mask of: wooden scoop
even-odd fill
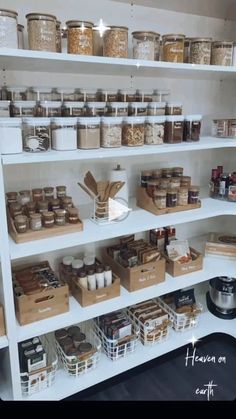
[[[106,200],[106,192],[109,185],[109,181],[100,181],[98,182],[97,183],[97,190],[99,198],[99,199],[101,202],[105,202]]]
[[[88,188],[93,192],[96,197],[98,194],[97,187],[97,183],[95,179],[90,171],[88,171],[85,176],[84,178],[84,182],[87,187]]]

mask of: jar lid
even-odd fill
[[[20,24],[17,24],[17,29],[19,30],[23,30],[24,29],[24,25]]]
[[[154,190],[154,196],[157,196],[166,197],[167,192],[163,190]]]
[[[152,31],[135,31],[133,32],[132,33],[132,34],[135,38],[140,39],[145,36],[156,36],[160,37],[160,34],[156,32]]]
[[[7,89],[9,92],[13,92],[17,91],[16,92],[20,91],[21,92],[25,92],[28,88],[24,86],[10,86],[12,87],[7,87]]]
[[[182,103],[178,102],[167,102],[166,105],[166,107],[181,107],[184,105]]]
[[[121,30],[128,31],[129,28],[124,26],[110,26],[110,30],[117,29]]]
[[[123,118],[121,117],[101,117],[101,122],[104,124],[121,124],[123,120]]]
[[[21,107],[29,108],[32,107],[36,106],[36,101],[17,101],[19,100],[15,101],[12,102],[14,106]]]
[[[81,343],[78,347],[78,349],[80,353],[84,353],[88,352],[92,350],[92,346],[91,344],[87,342],[85,342]]]
[[[71,107],[78,108],[83,108],[85,104],[83,103],[85,102],[76,101],[72,102],[74,101],[65,101],[64,103],[63,101],[63,106],[66,107],[73,108]]]
[[[56,90],[60,93],[65,93],[72,94],[76,91],[75,90],[74,88],[59,88]]]
[[[182,115],[167,115],[166,118],[166,122],[183,122],[184,120],[184,116]]]
[[[163,36],[162,34],[162,39],[167,38],[185,38],[185,35],[183,34],[164,34]]]
[[[149,103],[148,107],[151,108],[165,108],[166,106],[166,102],[149,102]]]
[[[201,121],[202,119],[202,115],[185,115],[185,120],[188,121]]]
[[[77,121],[76,118],[72,117],[74,118],[66,117],[53,117],[51,120],[52,124],[58,125],[62,125],[66,126],[71,125],[77,125]]]
[[[173,188],[172,189],[168,189],[167,192],[168,196],[169,194],[173,195],[177,194],[178,190]]]
[[[29,117],[27,118],[23,118],[22,120],[24,124],[39,126],[49,126],[51,122],[51,119],[49,118],[41,118],[33,117]]]
[[[84,264],[83,261],[84,260],[78,259],[74,259],[72,262],[72,268],[77,269],[78,269],[82,268]]]
[[[200,189],[200,187],[198,186],[191,186],[187,189],[190,191],[199,191]]]
[[[139,108],[147,108],[147,107],[149,103],[150,102],[130,102],[129,105],[130,107]]]
[[[152,176],[152,171],[148,170],[143,170],[142,172],[141,170],[141,175],[144,176]]]
[[[147,116],[146,118],[146,122],[153,123],[164,123],[166,120],[166,116]]]
[[[128,124],[141,124],[145,123],[145,116],[137,116],[139,117],[133,116],[123,117],[123,122],[127,123]]]
[[[60,217],[60,216],[63,217],[65,216],[66,212],[66,210],[62,209],[58,209],[54,211],[56,215]],[[41,202],[43,202],[42,200]]]
[[[46,217],[54,217],[54,212],[52,211],[47,211],[43,213],[43,216]]]
[[[99,108],[104,107],[106,106],[106,102],[87,102],[86,105],[87,107],[92,108]]]
[[[11,101],[0,101],[0,107],[2,107],[2,108],[10,105]]]
[[[153,179],[155,180],[151,180],[147,181],[147,185],[157,185],[158,186],[160,182],[160,179],[157,180]]]
[[[32,213],[34,214],[30,214],[30,218],[35,219],[41,219],[42,215],[41,217],[41,214],[37,213]]]
[[[56,21],[57,20],[56,16],[50,14],[33,12],[28,14],[25,17],[26,19],[31,20],[50,20],[54,21],[54,20]]]
[[[0,9],[0,15],[3,16],[7,16],[16,18],[18,15],[18,13],[16,11],[7,9]]]
[[[21,195],[23,195],[28,194],[26,195],[30,194],[30,190],[23,190],[19,191],[20,196]]]
[[[225,41],[214,41],[212,42],[212,46],[228,45],[231,44],[229,45],[233,46],[234,42],[229,40],[230,41],[223,40]]]
[[[12,126],[17,125],[21,125],[22,123],[22,122],[21,118],[9,118],[11,117],[3,118],[1,116],[0,121],[0,125],[10,125],[8,126],[14,125]]]
[[[128,108],[129,104],[128,102],[109,102],[108,101],[107,106],[111,107],[122,108]]]
[[[70,21],[66,21],[66,25],[69,27],[84,27],[82,26],[89,28],[91,28],[95,25],[91,22],[87,21],[73,20],[68,20]]]
[[[84,264],[88,266],[91,265],[93,265],[95,262],[95,257],[93,256],[85,256],[83,260]]]
[[[199,38],[193,38],[192,37],[191,42],[212,42],[212,38],[203,38],[197,37]]]
[[[15,221],[22,222],[28,221],[27,220],[27,216],[23,215],[18,215],[14,217]]]
[[[57,108],[61,107],[62,103],[61,101],[40,101],[40,106],[47,108]]]
[[[33,87],[32,90],[35,91],[36,91],[40,93],[41,92],[46,93],[50,93],[52,92],[52,88],[46,87]]]
[[[83,125],[92,125],[96,124],[96,125],[100,124],[100,117],[79,117],[78,120],[78,124]]]

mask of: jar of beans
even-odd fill
[[[122,138],[122,144],[128,146],[139,146],[144,145],[145,117],[125,117],[123,121]]]
[[[119,26],[111,26],[105,33],[103,37],[103,55],[106,57],[128,58],[128,29],[127,27]]]
[[[67,52],[71,54],[93,55],[93,26],[94,26],[92,22],[81,21],[75,20],[71,20],[66,22],[67,28]]]

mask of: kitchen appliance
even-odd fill
[[[225,319],[232,319],[236,318],[236,278],[229,277],[225,276],[213,277],[209,282],[209,291],[206,296],[207,302],[207,306],[210,312],[214,315],[220,318]]]

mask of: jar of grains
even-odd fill
[[[17,27],[18,44],[18,46],[19,49],[24,49],[24,26],[20,24],[18,24]]]
[[[125,117],[123,121],[122,138],[122,145],[131,146],[140,146],[144,145],[144,133],[145,121],[145,117]]]
[[[54,15],[46,14],[34,13],[30,13],[26,15],[27,21],[29,50],[47,51],[56,52],[56,18]]]
[[[166,207],[167,192],[163,190],[157,190],[155,191],[154,192],[154,202],[157,208],[160,209],[165,209]]]
[[[60,21],[56,21],[56,52],[60,53],[62,52],[61,37],[61,23]]]
[[[5,9],[0,9],[0,48],[4,47],[9,48],[18,48],[17,22],[17,19],[18,13],[14,11]]]
[[[93,55],[93,26],[94,26],[92,22],[81,21],[75,20],[71,20],[66,22],[68,32],[67,35],[67,49],[68,53],[72,54]]]
[[[69,101],[67,102],[63,102],[62,111],[62,116],[65,117],[75,117],[84,116],[85,111],[84,102],[79,102],[81,101],[73,102]]]
[[[176,62],[183,63],[184,57],[184,43],[185,35],[179,34],[165,34],[167,35],[163,35],[162,39],[163,43],[163,58],[162,56],[163,61],[172,62]]]
[[[212,43],[211,60],[211,64],[214,65],[230,66],[232,65],[233,55],[233,42],[227,41],[216,41]]]
[[[128,103],[122,102],[111,102],[107,103],[107,110],[106,115],[114,117],[128,116]],[[1,101],[0,103],[1,105]]]
[[[47,151],[51,146],[51,138],[50,119],[44,118],[23,118],[23,147],[24,151],[32,152],[36,152]]]
[[[105,33],[103,37],[103,55],[107,57],[127,58],[128,56],[128,29],[127,27],[119,26],[111,26]]]
[[[211,61],[211,48],[212,38],[194,38],[191,40],[190,55],[190,63],[194,64],[198,64],[205,65],[203,64],[209,65]]]
[[[120,117],[102,117],[101,120],[101,146],[104,147],[121,147],[122,139],[122,118]]]
[[[77,150],[77,122],[75,118],[52,118],[52,149],[60,151],[73,150]]]
[[[188,188],[184,187],[180,187],[178,188],[177,205],[182,206],[187,205],[188,203]]]
[[[156,144],[162,144],[164,140],[165,119],[165,116],[149,116],[146,118],[145,131],[145,144],[151,145]]]
[[[185,116],[184,127],[183,141],[188,141],[186,142],[193,141],[199,141],[200,137],[201,128],[201,124],[202,116],[200,115],[187,115],[189,116]]]
[[[77,134],[78,148],[85,149],[90,149],[99,148],[100,146],[100,118],[98,117],[93,117],[89,118],[84,117],[86,118],[78,118],[78,129]]]
[[[179,143],[183,141],[183,134],[184,120],[184,116],[179,115],[181,116],[173,115],[175,116],[166,116],[165,134],[164,141],[166,143]]]
[[[166,102],[152,102],[150,103],[149,104],[147,110],[147,114],[151,116],[156,116],[165,115]]]
[[[133,50],[133,58],[135,59],[148,60],[158,60],[159,58],[160,40],[160,34],[159,34],[155,32],[150,32],[134,31],[136,32],[132,32]]]

